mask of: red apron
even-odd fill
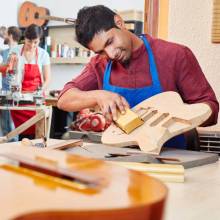
[[[38,51],[36,48],[36,63],[34,64],[24,64],[24,68],[22,86],[22,92],[33,92],[37,90],[39,88],[38,87],[42,85],[41,74],[37,63],[38,57]],[[25,122],[36,114],[36,111],[22,110],[15,110],[11,111],[12,118],[16,128]],[[35,126],[31,126],[31,127],[24,131],[22,134],[27,135],[31,135],[35,134]],[[21,53],[22,56],[23,51],[23,47]],[[21,106],[26,106],[24,105],[18,105]]]

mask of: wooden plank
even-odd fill
[[[159,0],[154,0],[152,1],[151,2],[151,8],[152,12],[151,12],[152,14],[151,19],[150,23],[151,22],[150,26],[151,26],[152,33],[150,34],[155,37],[159,36],[158,35],[158,31],[159,17]]]
[[[124,166],[130,169],[134,169],[139,171],[153,173],[159,173],[164,174],[162,173],[169,174],[173,174],[184,175],[184,167],[181,165],[163,164],[151,164],[141,163],[129,162],[111,161],[111,163]]]
[[[120,162],[112,161],[111,163],[125,167],[129,169],[130,169],[142,172],[157,178],[163,181],[172,182],[184,182],[184,167],[181,165],[161,164],[146,164],[142,163],[126,162]]]
[[[41,138],[46,136],[46,118],[45,111],[43,115],[44,115],[44,116],[36,122],[35,131],[35,138]],[[42,110],[39,111],[38,109],[36,112],[36,114],[39,114]]]
[[[48,146],[48,149],[59,150],[63,150],[77,146],[82,146],[83,144],[82,140],[66,140],[61,142]]]
[[[148,21],[149,17],[148,18],[149,14],[149,1],[151,0],[145,0],[144,5],[144,33],[149,33]]]
[[[7,139],[8,140],[21,133],[26,130],[26,129],[30,127],[43,118],[44,118],[45,114],[43,110],[41,110],[37,113],[39,114],[37,114],[31,118],[15,129],[14,130],[10,132],[6,135]]]
[[[212,43],[220,43],[220,31],[219,33],[220,25],[220,0],[214,0],[213,3],[213,8],[212,17],[213,15],[212,22],[212,33],[211,37],[212,39]]]
[[[157,37],[158,35],[158,28],[159,10],[159,0],[145,0],[145,4],[144,21],[144,27],[145,33],[147,33],[151,35],[152,36]]]

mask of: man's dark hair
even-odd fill
[[[19,42],[19,41],[21,37],[21,31],[18,27],[14,26],[10,26],[9,28],[8,26],[8,31],[7,29],[8,35],[12,35],[13,40],[17,42]]]
[[[77,41],[81,44],[86,47],[88,47],[88,45],[92,40],[95,34],[96,34],[102,31],[107,31],[112,28],[117,27],[115,24],[114,17],[116,13],[108,8],[102,5],[96,5],[98,6],[85,7],[83,8],[78,12],[76,22],[75,29]]]
[[[34,24],[31,24],[31,25],[27,27],[24,33],[24,37],[30,40],[35,40],[33,39],[41,38],[43,34],[42,28]]]

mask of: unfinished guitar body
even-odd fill
[[[201,103],[199,104],[185,104],[182,100],[178,93],[174,92],[165,92],[154,96],[142,102],[137,105],[132,109],[145,123],[131,132],[132,133],[127,134],[122,130],[114,124],[113,124],[103,133],[102,138],[102,143],[120,147],[132,145],[138,145],[142,151],[153,154],[159,154],[162,146],[165,142],[173,137],[183,133],[192,129],[198,126],[208,119],[211,114],[211,108],[206,104]]]

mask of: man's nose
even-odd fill
[[[115,59],[117,54],[115,49],[112,47],[106,47],[105,50],[105,52],[110,59],[114,60]]]

